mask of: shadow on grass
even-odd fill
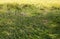
[[[4,5],[0,5],[0,39],[59,39],[60,31],[59,27],[60,29],[60,9],[58,9],[54,7],[53,6],[53,10],[52,8],[48,9],[43,7],[44,8],[39,8],[33,5],[26,5],[28,4],[23,5],[13,4],[15,5],[11,4],[6,4]],[[44,16],[44,13],[48,13],[46,14]]]

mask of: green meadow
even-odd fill
[[[16,4],[0,4],[0,39],[60,39],[60,7],[56,7],[54,6],[47,8],[49,7],[43,6],[37,7],[36,5],[32,4],[20,4],[22,5]]]

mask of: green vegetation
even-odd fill
[[[54,7],[54,6],[50,8],[44,7],[45,6],[39,7],[37,7],[33,5],[23,4],[22,5],[16,4],[0,4],[0,39],[60,39],[60,7]]]

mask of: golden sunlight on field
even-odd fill
[[[57,6],[59,5],[60,7],[60,0],[0,0],[0,4],[3,3],[13,3],[24,4],[34,4],[39,5],[50,6],[54,5]]]

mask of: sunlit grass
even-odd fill
[[[57,6],[60,6],[60,0],[0,0],[0,4],[3,3],[13,3],[24,4],[35,4],[36,6],[39,5],[37,6],[42,5],[43,5],[47,7],[55,6],[59,7]]]

